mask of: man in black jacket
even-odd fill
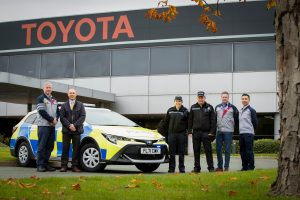
[[[176,163],[175,159],[176,151],[178,151],[179,157],[179,169],[180,173],[185,173],[184,156],[184,146],[186,137],[186,133],[188,124],[188,111],[182,104],[182,97],[180,96],[176,96],[174,101],[176,105],[168,109],[165,121],[166,125],[167,128],[168,126],[168,136],[169,152],[170,156],[169,167],[169,173],[174,173],[175,171]]]
[[[85,120],[86,114],[85,109],[82,103],[76,100],[77,93],[75,89],[69,89],[68,94],[69,100],[62,105],[60,112],[60,119],[62,124],[63,142],[63,147],[61,161],[61,172],[67,172],[67,166],[69,158],[69,154],[70,142],[72,139],[72,145],[73,149],[72,156],[72,172],[78,172],[82,171],[78,168],[79,164],[79,160],[80,154],[79,150],[80,140],[80,134],[84,132],[83,128],[83,124]]]
[[[205,94],[202,90],[197,93],[197,103],[191,106],[190,114],[189,115],[188,132],[193,135],[192,140],[193,140],[194,160],[194,169],[192,172],[198,173],[201,171],[200,162],[200,156],[201,142],[203,143],[209,172],[214,172],[214,167],[212,153],[211,138],[215,133],[215,127],[216,125],[214,108],[204,100],[206,100]]]

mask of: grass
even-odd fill
[[[0,162],[15,161],[16,159],[15,157],[11,156],[9,147],[2,145],[0,147]]]
[[[134,175],[86,177],[58,178],[43,178],[33,177],[25,179],[14,179],[0,180],[0,199],[16,198],[17,199],[95,199],[141,199],[145,200],[150,199],[214,199],[240,199],[242,200],[249,199],[253,200],[258,199],[294,199],[292,198],[280,197],[272,198],[267,196],[270,185],[275,178],[276,170],[259,170],[244,172],[210,173],[192,174],[174,174],[148,175],[140,174]]]

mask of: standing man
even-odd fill
[[[247,94],[243,94],[241,99],[242,99],[243,108],[240,110],[239,115],[239,122],[240,144],[240,153],[242,161],[242,167],[241,171],[254,170],[255,166],[254,165],[254,155],[253,151],[254,133],[258,123],[257,119],[256,112],[249,104],[250,100],[250,96]]]
[[[234,131],[235,128],[238,123],[239,113],[236,107],[229,102],[229,93],[225,91],[221,93],[221,99],[222,103],[216,106],[215,111],[216,111],[217,123],[216,145],[218,164],[216,171],[223,171],[223,158],[222,151],[223,143],[224,141],[225,153],[225,158],[224,171],[228,171],[229,167],[230,157],[232,138]]]
[[[55,126],[59,117],[59,113],[58,106],[56,99],[51,95],[53,88],[52,84],[49,82],[45,82],[43,88],[43,94],[36,98],[37,112],[38,139],[37,166],[37,171],[40,172],[51,171],[55,171],[55,168],[51,167],[48,162],[52,151],[54,147],[55,133]]]
[[[79,168],[79,160],[80,154],[79,150],[80,142],[80,134],[84,133],[83,125],[86,115],[85,109],[82,103],[76,100],[77,93],[75,89],[69,89],[68,96],[69,100],[61,106],[60,115],[60,119],[63,127],[62,128],[63,137],[62,139],[63,143],[63,147],[61,161],[61,168],[60,172],[67,172],[67,166],[69,159],[69,153],[70,143],[72,139],[72,145],[73,149],[72,154],[72,172],[82,172]]]
[[[188,127],[189,133],[192,133],[193,146],[194,154],[194,169],[192,172],[198,173],[201,171],[200,162],[200,158],[201,142],[203,143],[209,172],[214,172],[214,167],[212,153],[211,138],[215,132],[216,121],[215,123],[215,115],[214,108],[204,100],[206,100],[205,94],[202,90],[197,93],[197,103],[191,106],[191,110],[190,110]]]
[[[168,109],[165,121],[166,125],[167,128],[168,126],[168,136],[169,152],[170,156],[169,167],[168,173],[174,173],[175,171],[176,163],[175,156],[177,151],[179,155],[179,172],[181,173],[185,173],[184,156],[184,151],[186,136],[188,125],[188,110],[182,104],[182,97],[180,96],[175,96],[174,103],[176,105]]]

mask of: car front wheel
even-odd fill
[[[152,164],[148,163],[150,164],[146,163],[142,163],[138,164],[135,164],[138,169],[145,173],[147,173],[155,171],[160,165],[158,162],[158,164],[154,163],[156,164],[150,163]]]
[[[101,159],[101,157],[99,149],[96,144],[90,143],[83,146],[80,151],[80,161],[81,167],[84,171],[91,172],[102,171],[105,169],[106,165],[105,163],[100,163]]]
[[[18,165],[24,167],[29,166],[31,162],[30,151],[29,146],[27,142],[22,142],[19,146],[17,152],[17,161]]]

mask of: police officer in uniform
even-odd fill
[[[185,173],[184,156],[184,150],[185,142],[187,135],[186,136],[188,125],[188,116],[189,114],[187,108],[185,108],[182,104],[182,97],[180,96],[176,96],[174,102],[174,106],[168,109],[167,114],[165,119],[166,127],[168,127],[168,137],[169,151],[170,157],[169,164],[169,168],[168,172],[170,173],[174,173],[175,171],[176,164],[175,157],[177,151],[179,155],[179,169],[180,173]]]
[[[189,117],[188,130],[189,135],[192,133],[193,138],[192,136],[194,155],[194,169],[192,172],[198,173],[201,171],[200,162],[200,157],[201,141],[204,147],[209,172],[213,172],[214,170],[211,141],[212,137],[215,133],[216,121],[215,116],[215,112],[213,106],[209,104],[205,101],[206,99],[205,94],[202,90],[197,93],[197,103],[191,106]]]

